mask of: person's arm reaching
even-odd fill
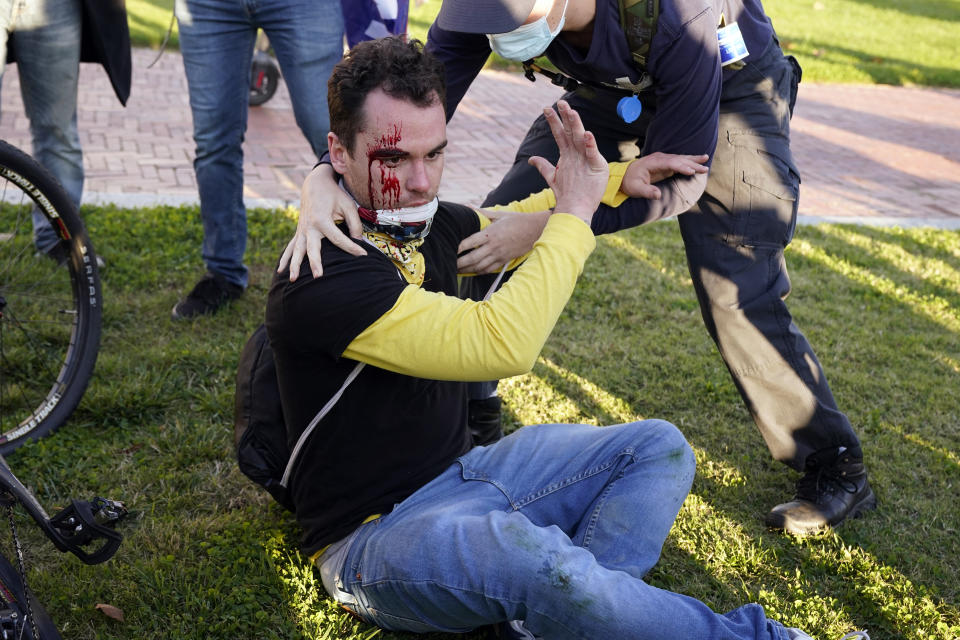
[[[554,209],[555,203],[551,190],[547,189],[524,200],[482,211],[495,222],[483,226],[480,231],[464,239],[459,246],[458,271],[462,274],[475,274],[495,272],[528,253],[544,228],[550,213],[543,209]],[[692,156],[656,153],[625,163],[611,163],[608,185],[600,206],[618,207],[631,198],[660,198],[660,189],[656,184],[676,174],[689,176],[707,173],[707,155]],[[535,213],[512,213],[516,211]]]
[[[491,53],[489,42],[485,34],[471,34],[446,31],[433,22],[429,30],[425,49],[443,63],[446,89],[446,118],[449,123],[463,97],[483,67]]]
[[[649,71],[656,79],[655,88],[657,99],[656,114],[646,132],[642,153],[694,154],[713,153],[717,143],[720,93],[722,80],[716,31],[717,17],[711,8],[704,8],[702,12],[685,22],[677,33],[658,27],[653,49],[658,53],[650,62]],[[707,173],[698,173],[693,175],[676,175],[658,184],[661,196],[656,199],[632,198],[617,208],[601,205],[591,225],[596,234],[608,233],[683,213],[696,203],[706,187]]]
[[[290,280],[295,282],[303,257],[307,258],[314,277],[320,277],[322,273],[320,250],[321,240],[325,238],[344,251],[356,256],[366,255],[363,250],[337,227],[337,222],[345,221],[351,237],[360,238],[362,228],[356,204],[338,185],[332,165],[321,162],[305,178],[301,192],[301,209],[295,234],[286,247],[280,259],[278,274],[290,265]]]
[[[344,220],[352,237],[360,237],[362,229],[355,203],[338,187],[331,164],[319,164],[304,180],[301,202],[301,212],[296,233],[282,253],[278,273],[290,266],[290,280],[295,281],[304,257],[308,260],[314,277],[321,277],[320,242],[324,237],[344,251],[357,256],[364,255],[363,250],[337,227],[337,222]],[[503,265],[529,253],[543,229],[555,203],[551,190],[547,189],[524,200],[493,208],[486,215],[497,224],[487,225],[478,233],[465,239],[458,250],[464,254],[458,262],[458,270],[462,273],[486,273],[499,270]],[[656,184],[675,174],[690,175],[706,172],[706,156],[689,156],[655,153],[627,163],[611,163],[611,174],[600,206],[618,207],[628,198],[658,198],[661,192]],[[513,216],[508,212],[524,212]]]

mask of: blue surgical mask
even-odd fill
[[[492,50],[505,59],[517,61],[524,61],[542,54],[563,28],[565,21],[565,13],[567,6],[566,0],[561,17],[555,30],[551,31],[548,25],[546,15],[530,23],[522,25],[512,31],[504,33],[487,35]]]

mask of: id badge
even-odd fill
[[[746,58],[749,54],[742,35],[736,21],[731,24],[718,28],[717,34],[718,38],[721,61],[721,66],[726,66]]]

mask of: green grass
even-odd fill
[[[174,8],[174,0],[126,0],[126,6],[131,39],[134,46],[158,48],[163,41],[171,22]],[[175,49],[179,46],[177,34],[177,26],[175,22],[168,46]]]
[[[766,0],[764,4],[787,52],[796,56],[803,67],[805,81],[839,83],[866,83],[960,87],[960,0]],[[166,31],[172,11],[172,0],[128,0],[127,4],[133,41],[138,45],[156,47]],[[426,0],[421,5],[411,2],[409,28],[410,34],[424,41],[442,0]],[[519,68],[494,56],[494,66],[515,69]],[[171,44],[176,47],[176,28]]]
[[[796,475],[771,460],[701,322],[675,222],[603,237],[534,372],[502,383],[509,424],[562,421],[608,424],[645,417],[665,417],[680,426],[697,451],[698,476],[650,581],[695,596],[720,611],[758,600],[772,617],[829,640],[854,627],[868,627],[874,640],[954,640],[960,636],[960,404],[960,232],[830,225],[802,227],[788,254],[795,287],[791,307],[821,359],[837,398],[862,437],[881,509],[829,533],[801,540],[767,531],[761,523],[767,508],[789,496]],[[203,639],[318,638],[344,640],[413,638],[379,631],[351,619],[324,596],[317,574],[297,552],[298,529],[293,519],[237,471],[232,450],[233,385],[239,349],[260,320],[272,266],[294,224],[288,215],[254,210],[250,216],[251,287],[243,298],[217,316],[177,325],[168,319],[171,306],[201,275],[199,214],[195,208],[84,208],[95,245],[109,262],[103,273],[105,312],[103,343],[93,382],[71,421],[58,432],[9,456],[10,465],[52,513],[71,499],[101,495],[125,500],[133,513],[120,527],[126,539],[114,560],[92,568],[56,552],[20,512],[17,518],[27,549],[30,583],[68,639]],[[101,602],[122,608],[125,622],[111,620],[93,608]]]
[[[804,79],[820,82],[863,83],[960,87],[960,1],[950,0],[766,0],[764,4],[787,52],[796,56],[804,68]]]

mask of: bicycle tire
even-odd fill
[[[271,99],[278,89],[280,73],[276,64],[270,56],[260,51],[254,53],[251,69],[251,81],[249,99],[249,106],[259,106]]]
[[[46,610],[29,589],[25,590],[20,574],[4,555],[0,554],[0,640],[12,639],[23,640],[62,640],[61,636]],[[28,601],[32,624],[28,619]],[[34,635],[34,626],[36,628],[38,639]]]
[[[75,409],[88,385],[98,355],[102,317],[102,300],[96,257],[77,210],[64,190],[52,175],[28,155],[7,143],[0,140],[0,454],[6,455],[27,441],[38,439],[60,427]],[[43,215],[57,233],[58,241],[51,251],[40,255],[34,246],[32,217],[34,210]]]

